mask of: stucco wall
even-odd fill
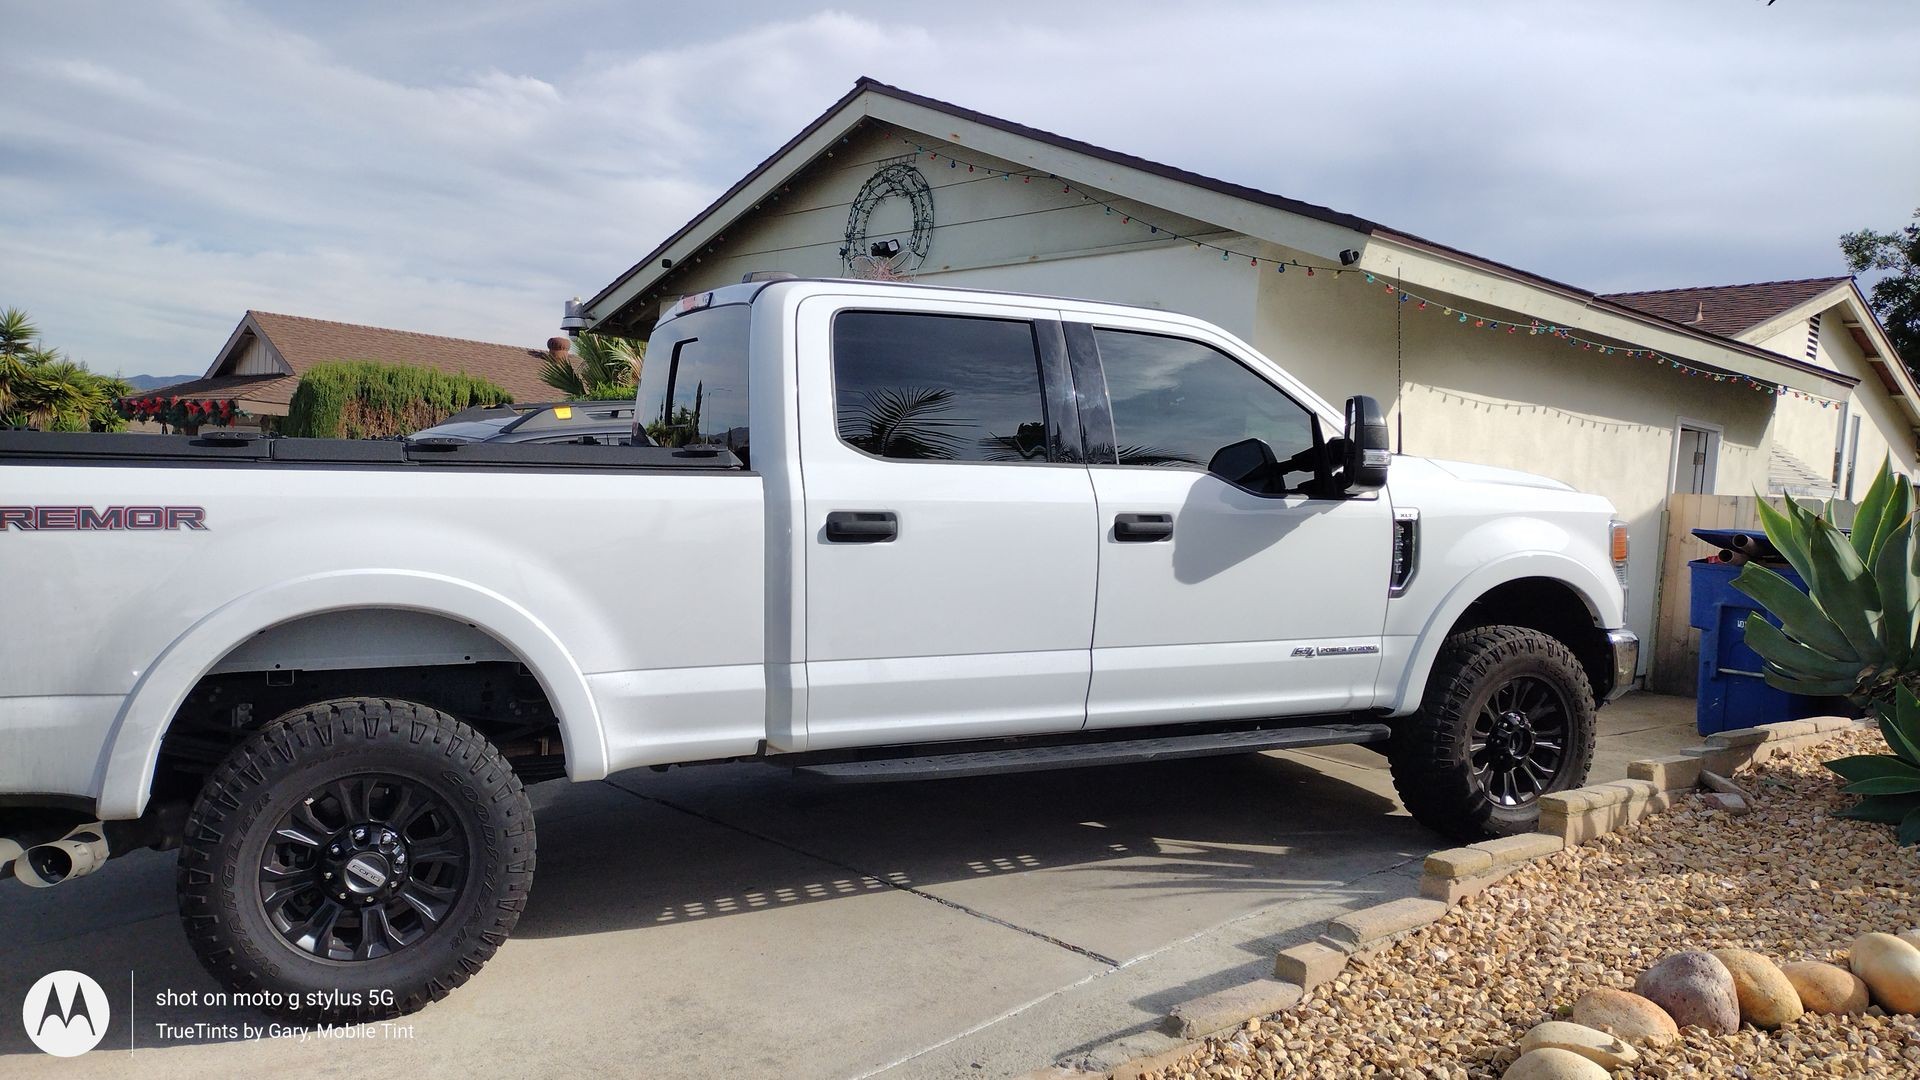
[[[1846,418],[1861,418],[1853,498],[1861,496],[1881,462],[1891,453],[1896,469],[1913,476],[1920,464],[1916,456],[1912,424],[1902,409],[1887,396],[1878,377],[1842,324],[1847,308],[1838,305],[1823,315],[1816,362],[1862,380],[1849,396]],[[1773,433],[1774,441],[1824,476],[1830,475],[1842,415],[1839,409],[1793,398],[1781,399]],[[1794,321],[1755,343],[1761,347],[1795,356],[1805,355],[1806,333],[1805,321]],[[1846,496],[1844,472],[1839,495]]]

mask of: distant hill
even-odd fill
[[[138,390],[149,390],[193,380],[201,377],[199,373],[178,375],[140,375],[124,376],[125,380]]]

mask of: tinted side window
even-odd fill
[[[1028,321],[892,312],[842,312],[833,323],[833,358],[837,426],[841,440],[867,453],[893,459],[988,462],[1046,461],[1045,406],[1034,328]]]
[[[1250,437],[1263,439],[1282,461],[1314,446],[1313,415],[1267,381],[1214,347],[1190,340],[1136,332],[1096,329],[1094,333],[1109,392],[1119,464],[1205,466],[1218,449]]]

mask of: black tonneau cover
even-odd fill
[[[413,445],[395,440],[305,439],[221,432],[197,436],[0,430],[0,467],[10,463],[99,465],[194,464],[250,466],[417,467],[512,469],[596,469],[638,471],[746,471],[738,458],[723,448],[613,445],[502,443],[434,443]]]

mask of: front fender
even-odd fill
[[[608,772],[608,754],[603,727],[583,674],[569,652],[542,622],[514,601],[473,583],[422,571],[332,571],[290,580],[244,594],[205,616],[172,642],[139,677],[119,710],[97,767],[98,813],[105,820],[137,818],[145,810],[165,731],[189,692],[227,653],[261,631],[308,616],[343,610],[372,608],[420,611],[466,622],[494,637],[517,655],[539,682],[556,712],[566,751],[569,776],[577,780],[602,779]]]
[[[1500,585],[1521,579],[1546,578],[1569,586],[1584,602],[1596,627],[1613,628],[1624,625],[1625,615],[1617,580],[1600,574],[1580,559],[1554,552],[1534,551],[1511,554],[1482,565],[1458,582],[1429,616],[1417,637],[1409,659],[1386,706],[1393,715],[1404,715],[1418,709],[1429,677],[1447,634],[1473,602]]]

